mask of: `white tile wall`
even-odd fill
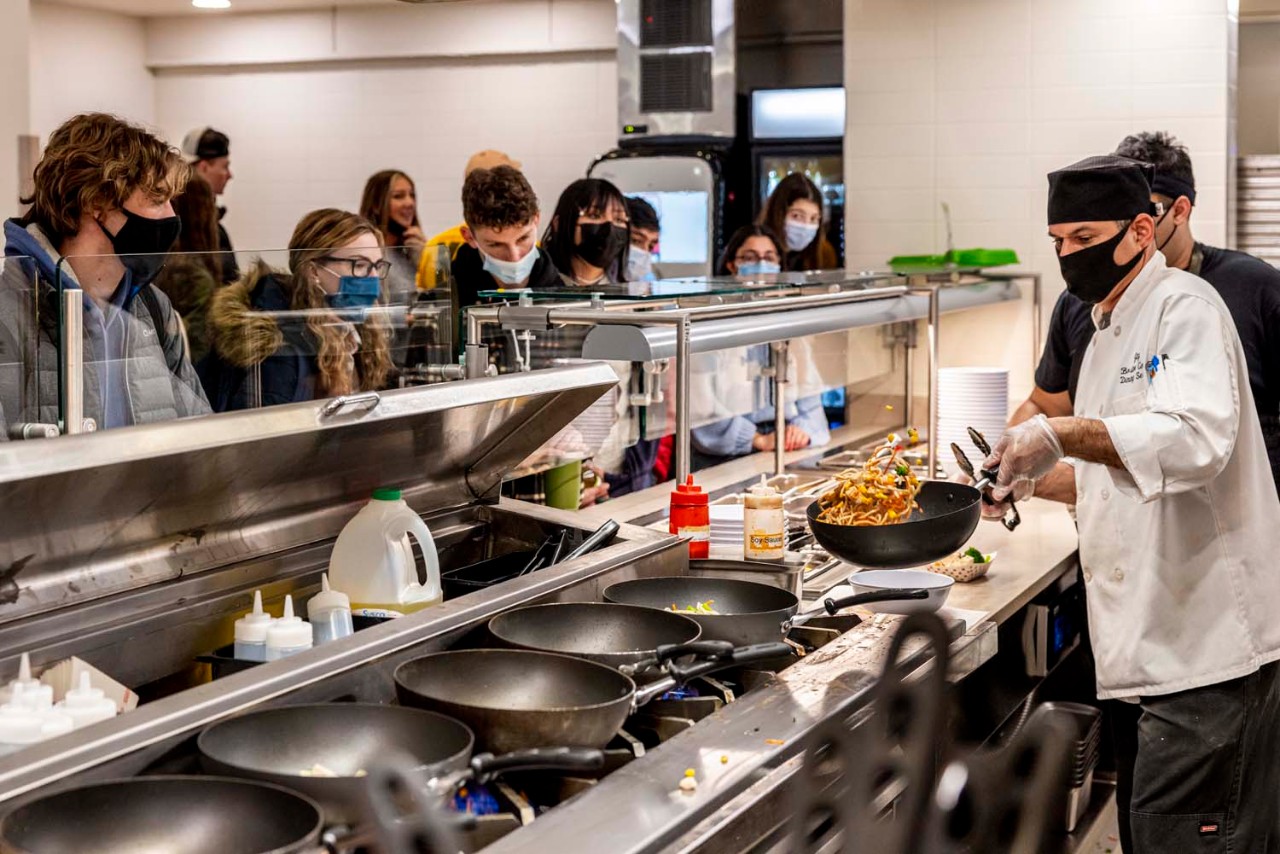
[[[325,69],[252,71],[243,73],[161,73],[156,79],[156,111],[160,126],[175,140],[196,125],[210,124],[231,136],[233,178],[224,201],[229,210],[224,222],[238,248],[284,246],[301,214],[324,205],[356,210],[366,177],[382,168],[404,169],[417,184],[420,217],[428,234],[454,226],[461,218],[460,193],[463,167],[470,154],[485,147],[506,150],[522,163],[546,210],[552,208],[563,186],[583,175],[591,160],[616,143],[615,73],[613,59],[549,58],[516,62],[476,60]]]
[[[19,183],[18,136],[30,133],[29,41],[30,15],[26,0],[16,0],[11,7],[6,6],[0,33],[0,104],[4,105],[0,112],[0,216],[8,217],[17,213],[19,209],[18,199],[21,189]]]
[[[845,147],[849,266],[880,267],[893,255],[942,251],[946,245],[939,204],[950,204],[956,246],[1014,247],[1022,258],[1021,268],[1042,272],[1045,282],[1045,321],[1062,284],[1044,226],[1048,172],[1087,155],[1109,151],[1128,133],[1150,129],[1170,130],[1191,148],[1200,193],[1194,223],[1198,238],[1221,245],[1226,241],[1229,35],[1234,23],[1221,0],[916,0],[903,4],[882,0],[846,3],[845,83],[852,90]],[[1010,364],[1012,401],[1019,402],[1032,385],[1030,293],[1021,303],[946,318],[941,338],[944,364]],[[911,72],[882,85],[895,53],[906,54]],[[933,67],[932,81],[922,72]]]

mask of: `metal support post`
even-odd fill
[[[775,475],[781,475],[785,469],[785,458],[786,406],[785,387],[787,383],[789,341],[780,341],[772,344],[773,356],[773,394],[775,410],[775,440],[774,459]]]
[[[84,359],[83,350],[84,294],[80,289],[67,289],[62,291],[62,313],[63,317],[61,347],[64,387],[63,434],[75,434],[85,432],[84,405]]]
[[[939,351],[940,319],[940,287],[928,288],[929,303],[928,320],[928,416],[929,420],[928,445],[928,458],[929,474],[931,478],[937,476],[938,468],[938,376],[940,356]]]
[[[1032,281],[1033,301],[1033,321],[1032,364],[1033,372],[1038,366],[1043,338],[1043,308],[1042,277],[1040,273],[1029,274]]]
[[[676,330],[676,448],[676,483],[684,483],[691,471],[691,415],[689,411],[690,403],[690,383],[691,367],[690,363],[691,323],[687,315],[680,315]]]

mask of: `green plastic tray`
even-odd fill
[[[943,255],[914,255],[896,256],[889,260],[890,267],[896,271],[908,270],[925,272],[934,271],[943,271],[957,268],[976,269],[1016,264],[1020,262],[1015,251],[1011,249],[975,249],[953,250]]]

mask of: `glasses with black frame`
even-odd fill
[[[326,256],[316,259],[325,264],[344,264],[349,265],[349,274],[343,266],[331,271],[342,275],[348,275],[359,278],[374,276],[381,279],[386,277],[391,267],[391,263],[385,259],[374,261],[364,257],[348,258],[332,256]]]

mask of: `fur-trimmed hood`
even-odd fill
[[[239,368],[247,368],[260,363],[279,350],[285,342],[286,332],[304,338],[302,322],[290,319],[292,313],[283,277],[259,265],[240,280],[217,291],[210,304],[209,317],[211,341],[219,356],[229,364]]]

